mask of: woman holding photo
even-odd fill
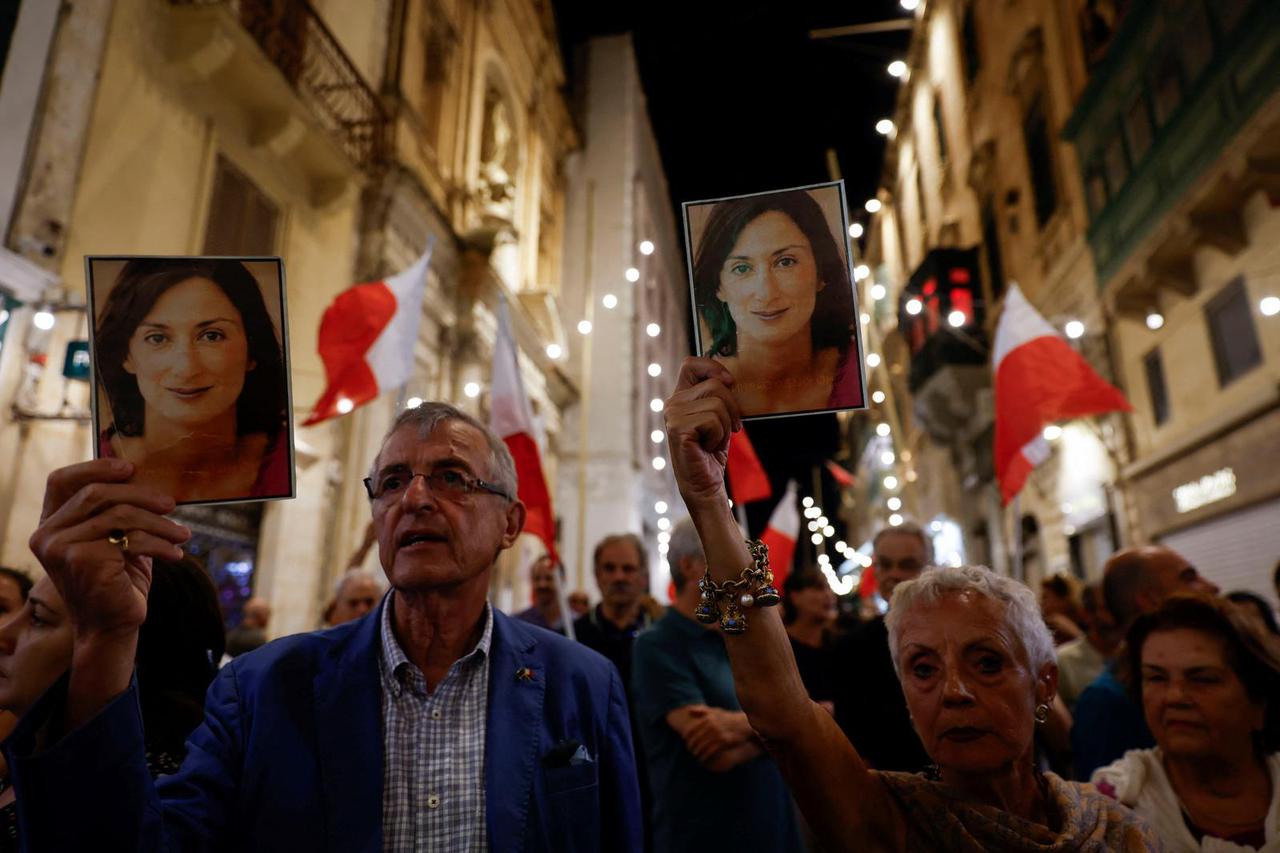
[[[715,204],[696,248],[693,273],[696,304],[711,338],[706,354],[725,366],[736,379],[734,393],[745,417],[854,407],[863,404],[861,376],[854,343],[854,306],[847,265],[819,203],[807,191],[797,190],[737,198]]]
[[[97,374],[109,402],[112,423],[99,434],[99,456],[124,458],[136,464],[135,480],[145,482],[183,502],[282,497],[290,493],[290,457],[286,424],[287,387],[281,348],[258,282],[242,263],[231,259],[131,259],[122,269],[97,319],[95,346]]]

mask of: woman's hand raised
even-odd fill
[[[740,409],[729,388],[735,380],[724,366],[710,358],[688,357],[681,365],[675,390],[665,404],[665,416],[670,456],[680,492],[691,514],[703,507],[728,505],[723,482],[730,436],[742,428]]]

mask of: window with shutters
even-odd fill
[[[948,147],[942,109],[941,96],[943,92],[939,89],[935,91],[932,112],[938,155],[938,160],[941,167],[945,169],[948,158]]]
[[[961,29],[961,43],[964,74],[967,82],[972,83],[981,65],[981,56],[978,43],[977,25],[975,17],[974,3],[971,2],[964,11]]]
[[[1042,92],[1032,100],[1026,111],[1023,122],[1024,140],[1037,223],[1043,228],[1058,206],[1058,195],[1054,172],[1052,148],[1044,96]]]
[[[1207,303],[1204,310],[1209,329],[1220,385],[1225,386],[1261,363],[1261,351],[1244,283],[1243,277],[1238,277]]]
[[[272,255],[276,253],[276,237],[279,215],[277,206],[242,172],[233,165],[226,157],[219,155],[215,169],[215,175],[203,250],[206,255]]]
[[[1162,358],[1159,348],[1155,347],[1144,357],[1144,368],[1151,405],[1153,420],[1157,426],[1167,422],[1169,415],[1169,403]]]
[[[985,260],[987,279],[989,283],[991,301],[994,302],[1002,296],[1005,288],[999,229],[992,203],[989,199],[982,207],[983,253]]]

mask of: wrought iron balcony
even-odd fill
[[[347,156],[357,167],[367,172],[378,171],[388,160],[390,123],[380,101],[321,18],[306,0],[168,0],[173,7],[224,7],[230,12],[276,67],[319,121],[333,136]]]
[[[1083,170],[1090,215],[1089,239],[1103,287],[1117,274],[1164,218],[1228,150],[1243,161],[1253,159],[1253,152],[1235,148],[1238,134],[1275,92],[1280,75],[1280,5],[1273,0],[1132,0],[1062,133],[1076,144]],[[1242,233],[1237,200],[1227,197],[1189,215],[1184,234],[1172,240],[1152,258],[1149,278],[1170,284],[1184,294],[1195,289],[1194,281],[1188,281],[1190,252],[1196,244],[1209,244],[1231,254],[1241,247]]]
[[[908,385],[913,395],[915,416],[935,440],[945,443],[961,441],[980,432],[989,416],[990,371],[987,365],[989,350],[985,330],[985,309],[978,272],[978,249],[935,249],[927,254],[900,295],[898,329],[911,353]]]

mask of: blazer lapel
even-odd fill
[[[331,851],[381,851],[382,844],[383,749],[381,719],[381,688],[379,668],[381,614],[387,598],[327,652],[314,679],[315,715],[319,762],[323,792],[323,810],[328,847]]]
[[[547,675],[537,654],[534,634],[495,608],[491,652],[485,759],[486,816],[490,849],[504,851],[519,851],[523,848],[539,744]]]

